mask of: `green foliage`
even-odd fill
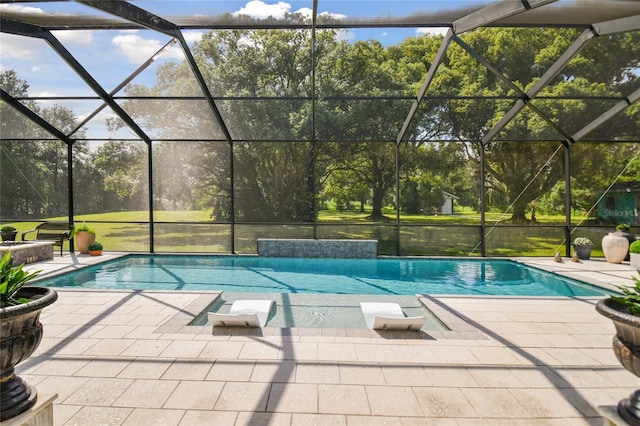
[[[0,227],[0,232],[13,232],[18,230],[13,226],[9,225],[8,225],[6,225],[1,228]]]
[[[616,286],[623,292],[624,296],[610,295],[611,299],[618,303],[619,303],[628,307],[631,314],[640,316],[640,279],[634,276],[632,276],[635,285],[634,287]]]
[[[93,157],[93,165],[103,180],[103,191],[111,203],[135,208],[140,207],[138,203],[143,199],[147,186],[147,181],[141,178],[146,172],[146,150],[143,144],[138,144],[120,141],[110,141],[98,147]]]
[[[46,131],[24,116],[8,104],[2,103],[0,107],[0,116],[2,132],[0,163],[0,195],[2,199],[2,212],[4,217],[32,217],[36,215],[54,215],[63,214],[68,206],[67,191],[67,145],[59,140],[51,140]],[[28,99],[29,93],[29,84],[23,80],[12,70],[2,70],[0,74],[0,87],[15,97],[24,98],[21,102],[30,110],[64,133],[69,133],[79,122],[72,109],[58,105],[52,105]],[[81,129],[73,135],[79,139],[74,145],[74,154],[81,158],[86,152],[89,142],[81,141],[85,136],[85,131]],[[74,172],[77,178],[81,178],[84,167],[80,166]],[[10,140],[13,134],[18,138],[23,137],[31,140]],[[80,202],[75,207],[83,207]],[[84,158],[79,163],[84,163]]]
[[[637,241],[632,242],[629,247],[629,253],[640,254],[640,240],[635,240]]]
[[[530,223],[535,209],[537,224],[550,214],[565,215],[564,157],[559,128],[571,135],[610,107],[613,99],[623,98],[637,88],[640,62],[640,33],[633,32],[592,39],[533,101],[519,113],[490,143],[479,142],[513,105],[513,100],[533,87],[579,35],[580,29],[487,27],[460,35],[464,42],[504,74],[519,90],[499,79],[457,43],[452,43],[400,141],[396,141],[407,115],[439,48],[443,37],[428,35],[408,38],[388,47],[377,41],[343,42],[340,30],[318,28],[313,46],[310,31],[282,29],[235,29],[210,31],[195,45],[193,53],[213,95],[221,98],[217,105],[234,142],[229,144],[226,136],[200,101],[177,99],[181,96],[203,96],[188,63],[168,62],[158,67],[155,86],[128,85],[125,94],[142,98],[124,100],[123,107],[155,139],[151,148],[139,142],[108,140],[91,151],[80,130],[73,133],[74,211],[82,214],[118,210],[129,212],[149,209],[148,150],[153,150],[153,203],[155,221],[158,210],[175,210],[179,221],[189,221],[187,210],[207,212],[201,222],[312,222],[325,213],[313,210],[316,199],[328,205],[361,207],[357,221],[386,220],[385,211],[399,186],[401,214],[414,214],[417,222],[431,220],[417,214],[426,206],[438,206],[443,189],[459,197],[459,205],[478,210],[481,182],[486,183],[486,212],[509,212],[512,223]],[[3,135],[16,135],[31,141],[3,139],[0,143],[1,196],[5,216],[33,219],[67,214],[67,148],[5,103],[0,104]],[[590,142],[571,145],[571,212],[588,212],[638,148],[632,143],[616,143],[615,140],[636,140],[640,107],[637,103],[589,134]],[[79,121],[69,109],[28,100],[29,84],[10,70],[0,73],[2,88],[68,135]],[[640,180],[640,159],[635,158],[619,181]],[[112,130],[125,126],[118,118],[108,120]],[[437,219],[460,223],[470,219],[455,217]],[[287,18],[296,23],[303,18],[291,13]],[[115,224],[113,228],[124,232],[128,225]],[[134,221],[147,221],[147,211]],[[138,237],[136,248],[147,242]],[[314,49],[315,61],[308,60]]]
[[[17,292],[32,279],[42,271],[27,272],[23,269],[24,263],[14,267],[10,252],[7,251],[0,261],[0,308],[4,308],[29,302],[30,300],[26,298],[17,297]]]
[[[72,232],[70,237],[73,238],[77,233],[82,231],[94,234],[96,233],[95,229],[91,227],[84,222],[82,224],[78,225],[74,225]]]
[[[630,229],[631,228],[629,224],[626,224],[622,223],[624,224],[619,224],[616,226],[616,230],[622,231],[624,232],[628,232]]]
[[[103,250],[103,246],[102,243],[95,241],[93,242],[91,242],[88,246],[88,250],[91,251],[98,251]]]

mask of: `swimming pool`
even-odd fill
[[[270,258],[251,256],[211,256],[129,255],[119,259],[40,281],[38,285],[51,287],[109,289],[213,291],[263,293],[356,294],[385,295],[444,294],[461,295],[544,296],[607,296],[608,291],[591,285],[567,279],[508,260],[395,258],[361,259]]]

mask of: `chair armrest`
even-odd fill
[[[36,232],[37,232],[37,229],[31,229],[33,230],[24,231],[22,234],[22,238],[21,236],[22,241],[25,241],[25,235],[29,233]]]

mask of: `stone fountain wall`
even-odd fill
[[[257,251],[260,256],[269,257],[287,257],[310,258],[377,258],[377,240],[324,239],[257,239]]]
[[[10,251],[15,265],[23,263],[31,263],[44,260],[53,259],[53,255],[54,241],[26,241],[24,242],[6,242],[0,243],[0,257],[4,255],[7,251]]]

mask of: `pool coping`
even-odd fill
[[[214,328],[210,325],[191,325],[196,318],[206,313],[209,308],[215,304],[223,291],[181,291],[186,294],[197,294],[196,298],[185,307],[157,328],[153,333],[170,334],[188,334],[195,335],[210,334],[224,336],[238,335],[255,336],[320,336],[343,337],[364,337],[388,339],[446,340],[450,339],[467,340],[487,340],[487,336],[473,325],[469,323],[455,313],[446,309],[438,302],[438,298],[468,298],[470,295],[430,294],[416,294],[418,301],[446,326],[448,330],[406,331],[371,330],[364,328],[340,328],[266,327],[262,329],[236,328],[232,330],[224,328]],[[551,258],[543,257],[521,257],[517,258],[488,257],[477,260],[510,260],[563,277],[576,280],[608,290],[615,291],[618,285],[632,284],[631,276],[636,271],[627,264],[609,264],[603,259],[595,259],[587,261],[573,262],[569,259],[556,262]],[[53,260],[26,265],[25,269],[44,269],[37,279],[44,279],[114,260],[134,253],[110,252],[99,256],[77,255],[73,254],[61,258],[56,256]],[[110,289],[83,289],[62,287],[55,291],[64,291],[137,292],[134,290]],[[486,296],[478,295],[473,298],[522,299],[522,296]],[[525,296],[534,299],[563,299],[570,296]],[[146,293],[172,293],[172,290],[142,290]],[[583,300],[599,300],[601,296],[572,297]],[[459,257],[447,257],[447,259],[467,259]],[[432,259],[440,259],[444,257],[426,257]],[[416,258],[414,255],[406,258]]]

